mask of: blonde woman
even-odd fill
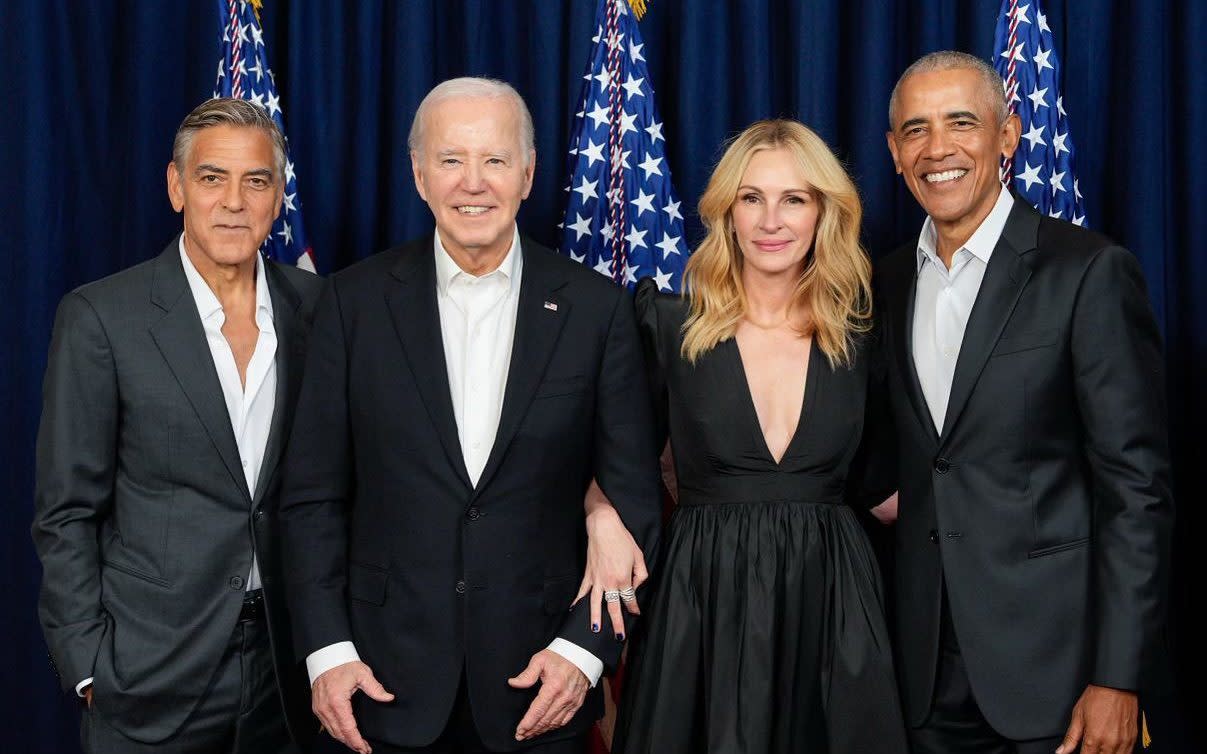
[[[636,307],[662,430],[672,449],[679,492],[643,631],[624,691],[612,750],[630,754],[813,752],[890,754],[906,750],[876,562],[853,510],[845,504],[848,471],[860,443],[868,378],[864,341],[871,324],[870,264],[858,241],[862,209],[853,183],[823,141],[805,126],[787,119],[753,123],[727,147],[698,206],[708,235],[687,264],[687,297],[661,296],[648,278],[637,287]],[[602,535],[592,548],[612,547]],[[608,502],[588,499],[588,510]]]

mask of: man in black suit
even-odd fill
[[[183,233],[156,258],[78,289],[62,298],[51,342],[37,450],[36,511],[32,533],[44,570],[38,614],[64,687],[87,699],[81,740],[87,752],[295,752],[288,729],[302,740],[314,737],[304,679],[293,657],[276,538],[279,465],[300,380],[301,352],[321,281],[311,274],[261,259],[258,251],[282,205],[285,157],[283,136],[263,109],[243,100],[213,99],[195,109],[178,129],[166,179],[173,207],[183,214]]]
[[[1012,154],[1020,137],[1019,119],[1007,110],[1000,77],[986,63],[964,53],[942,52],[925,56],[904,73],[893,92],[887,141],[898,172],[928,215],[919,239],[882,260],[876,275],[877,305],[899,460],[899,515],[896,534],[896,611],[904,703],[916,752],[1073,752],[1131,751],[1138,728],[1137,688],[1162,622],[1172,516],[1160,342],[1139,266],[1130,253],[1099,234],[1041,215],[1000,185],[998,158]]]
[[[416,112],[410,138],[414,183],[435,216],[436,233],[364,261],[332,277],[318,308],[288,461],[282,512],[295,634],[311,676],[314,709],[331,735],[357,751],[481,752],[524,749],[549,754],[582,750],[584,730],[603,713],[599,673],[619,658],[625,628],[589,626],[586,600],[570,609],[585,566],[583,495],[594,475],[652,563],[660,512],[656,453],[631,298],[602,277],[520,236],[514,218],[531,186],[535,160],[531,117],[518,93],[504,83],[481,79],[453,79],[431,90]]]

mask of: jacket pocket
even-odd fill
[[[543,601],[545,613],[551,615],[567,612],[572,604],[578,588],[581,582],[581,577],[574,575],[556,578],[545,581],[543,587]]]
[[[164,588],[171,588],[171,583],[167,580],[148,574],[128,566],[107,559],[103,561],[104,566],[123,573],[127,575]]]
[[[1058,335],[1058,329],[1049,329],[1025,332],[1004,336],[1000,338],[992,352],[993,357],[1052,346],[1057,343]]]
[[[388,572],[382,568],[350,562],[348,568],[348,574],[347,589],[349,598],[355,600],[381,606],[385,603],[388,577]]]
[[[1032,550],[1028,554],[1028,559],[1038,558],[1085,546],[1091,541],[1091,537],[1084,537],[1082,538],[1055,545]]]
[[[586,391],[587,385],[587,378],[583,376],[572,377],[542,381],[533,398],[546,398],[567,395],[578,394]]]

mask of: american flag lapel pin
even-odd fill
[[[544,301],[544,308],[551,311],[556,312],[558,309],[558,304],[554,302],[550,301]]]

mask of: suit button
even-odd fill
[[[933,543],[938,543],[939,539],[939,535],[937,530],[930,530],[929,535],[929,540]]]
[[[263,519],[265,514],[263,508],[258,508],[254,513],[254,519],[258,521]]]
[[[458,580],[455,586],[455,590],[457,594],[461,595],[465,594],[466,590],[466,584],[464,580]]]
[[[476,507],[470,507],[467,512],[468,519],[472,521],[477,520],[480,516],[480,510]]]
[[[939,457],[934,461],[934,470],[940,474],[947,474],[951,466],[947,458]]]
[[[243,578],[239,576],[234,576],[229,579],[229,584],[232,589],[237,590],[244,588],[245,583]]]

